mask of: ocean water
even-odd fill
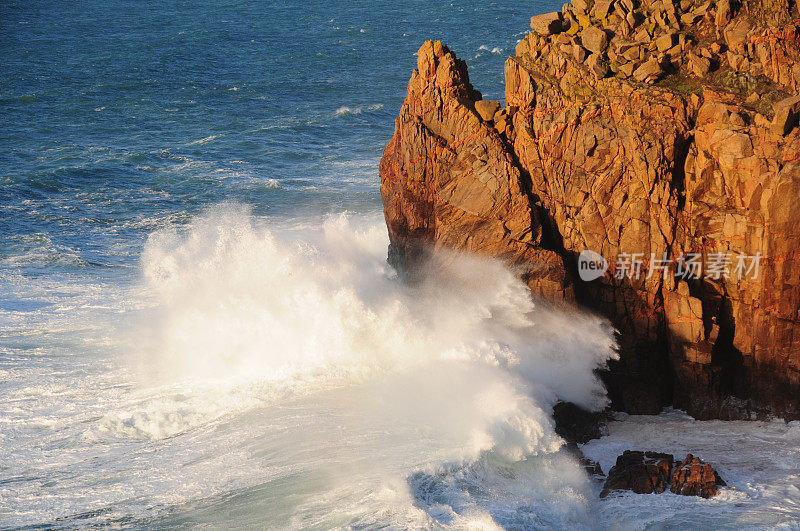
[[[382,217],[377,164],[391,132],[420,43],[440,38],[469,63],[472,83],[490,99],[502,98],[502,64],[526,30],[530,15],[560,8],[555,2],[276,2],[232,1],[158,2],[108,1],[0,2],[0,454],[0,528],[148,527],[277,528],[658,528],[700,525],[694,511],[718,526],[797,526],[800,516],[800,426],[795,423],[699,423],[676,411],[649,418],[619,416],[607,436],[584,447],[606,470],[620,449],[641,447],[694,452],[718,464],[730,487],[714,500],[629,495],[598,500],[599,486],[587,477],[554,433],[549,411],[559,398],[597,409],[608,403],[593,370],[615,356],[613,332],[604,319],[531,301],[515,276],[495,262],[457,255],[438,255],[425,284],[404,287],[386,261],[387,236]]]

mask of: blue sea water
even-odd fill
[[[560,9],[556,2],[358,2],[154,1],[0,2],[0,501],[0,527],[191,527],[590,528],[599,526],[596,488],[559,444],[547,412],[558,397],[601,408],[606,402],[593,370],[614,355],[613,336],[604,320],[534,306],[515,277],[498,265],[464,258],[421,288],[401,286],[385,260],[387,240],[380,205],[378,162],[392,131],[420,43],[439,38],[469,63],[472,83],[490,99],[502,99],[503,65],[534,14]],[[604,517],[604,526],[635,512],[629,499]]]
[[[378,208],[376,164],[390,136],[419,45],[427,38],[440,38],[470,61],[476,85],[497,99],[502,96],[502,64],[526,28],[530,12],[557,4],[409,2],[388,5],[374,2],[78,2],[3,2],[1,12],[3,69],[0,77],[2,194],[3,220],[2,257],[17,256],[40,245],[19,240],[19,235],[44,234],[57,249],[71,249],[76,265],[85,262],[95,267],[130,265],[148,231],[171,219],[186,219],[209,204],[234,200],[253,206],[260,215],[322,215],[343,210],[370,211]]]

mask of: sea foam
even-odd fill
[[[187,227],[159,231],[149,238],[142,257],[143,282],[153,304],[134,329],[139,380],[142,387],[179,385],[195,396],[194,407],[207,407],[209,418],[280,406],[288,400],[326,403],[303,414],[330,416],[347,434],[341,442],[355,450],[376,430],[383,433],[376,446],[359,451],[376,456],[369,468],[374,489],[407,478],[406,496],[414,507],[422,506],[424,518],[459,525],[494,517],[496,510],[475,499],[457,478],[477,473],[495,474],[499,468],[532,459],[557,460],[562,469],[539,496],[543,514],[550,514],[551,523],[583,519],[589,500],[587,480],[573,461],[558,454],[563,441],[555,434],[550,413],[557,399],[570,400],[590,409],[604,408],[609,402],[594,371],[616,356],[613,331],[604,319],[570,310],[559,310],[534,301],[518,277],[498,261],[438,251],[423,283],[405,286],[386,262],[387,234],[380,216],[337,215],[319,223],[271,224],[240,207],[225,205],[213,209]],[[121,420],[108,427],[120,436],[142,437],[142,430],[152,429],[153,438],[180,434],[176,415],[137,412],[129,421]],[[443,475],[452,494],[427,503],[426,474]],[[578,494],[580,511],[547,504],[543,500],[564,489]],[[189,427],[199,425],[198,415],[186,411],[181,407]],[[415,439],[427,433],[423,446]]]

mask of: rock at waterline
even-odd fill
[[[683,461],[675,462],[673,455],[663,453],[626,450],[618,459],[609,472],[600,496],[605,497],[613,491],[629,490],[638,494],[657,494],[665,492],[669,486],[671,492],[683,495],[710,498],[717,494],[717,487],[726,485],[711,465],[689,453]]]
[[[717,486],[726,486],[725,483],[711,466],[700,459],[689,453],[684,460],[677,463],[672,474],[672,478],[670,490],[674,493],[690,496],[700,496],[704,498],[710,498],[717,494]]]
[[[571,402],[558,402],[553,409],[553,415],[556,433],[568,442],[582,444],[594,439],[600,438],[604,433],[608,416],[603,412],[591,412]]]
[[[638,494],[656,494],[664,492],[668,486],[674,460],[672,455],[654,452],[646,452],[626,450],[622,455],[617,458],[616,463],[610,470],[600,497],[605,497],[613,490],[630,490]]]

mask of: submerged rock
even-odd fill
[[[586,457],[576,443],[570,441],[565,447],[566,451],[570,453],[574,456],[591,479],[600,482],[604,481],[605,476],[599,463]]]

